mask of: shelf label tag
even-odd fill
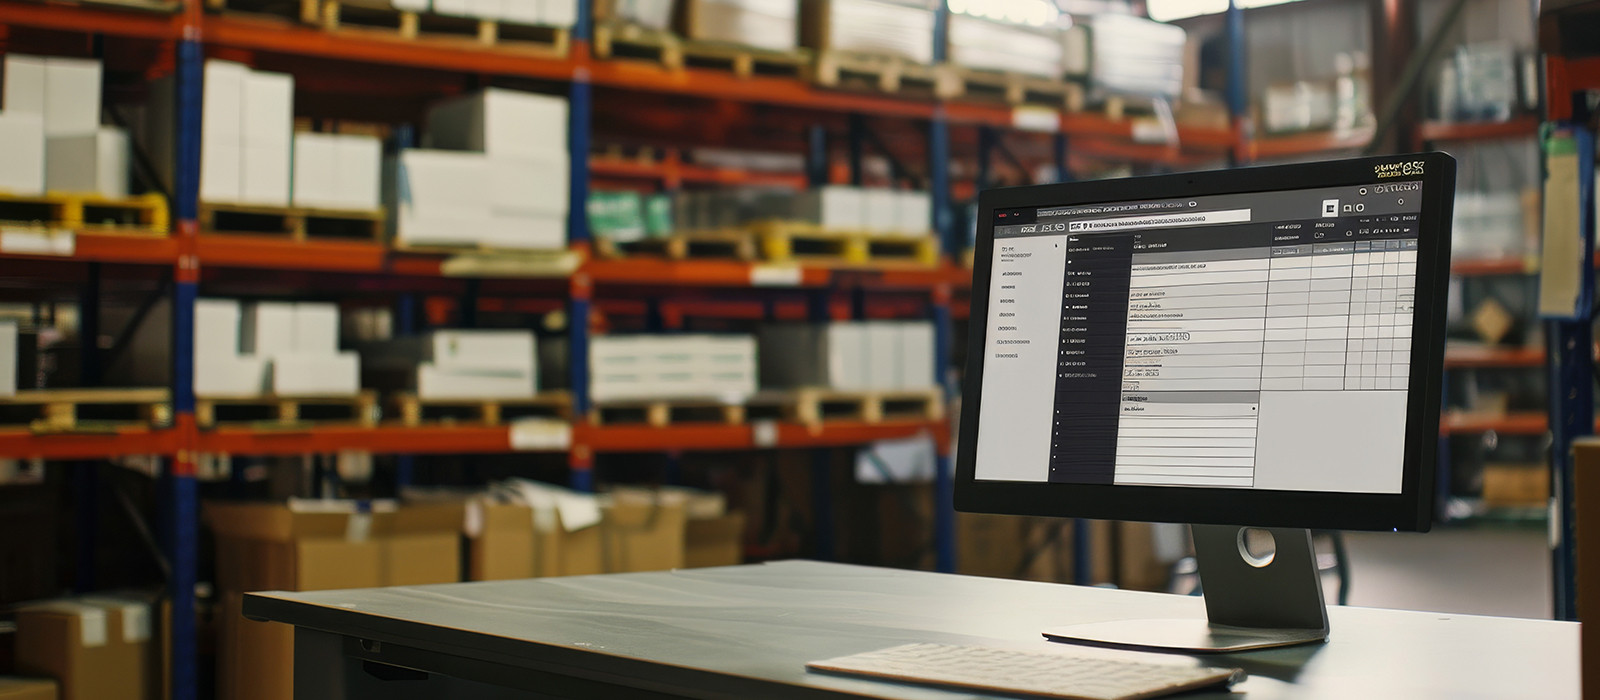
[[[753,445],[758,448],[773,448],[778,446],[779,438],[779,432],[777,422],[773,420],[759,420],[751,423]]]
[[[0,227],[0,252],[14,254],[72,256],[75,252],[75,233],[69,229],[45,229],[29,227]]]
[[[1039,106],[1019,106],[1013,109],[1012,119],[1014,128],[1019,130],[1046,133],[1055,133],[1060,130],[1061,118],[1058,110]]]
[[[750,276],[752,286],[799,286],[802,281],[802,269],[797,265],[784,265],[763,264],[752,266]]]
[[[511,447],[516,450],[567,450],[571,445],[571,427],[567,422],[533,418],[515,421],[509,426]]]

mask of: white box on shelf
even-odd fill
[[[240,324],[239,347],[240,354],[270,357],[293,353],[295,349],[295,304],[291,302],[255,302],[243,306]]]
[[[863,228],[870,233],[881,235],[894,233],[898,230],[899,210],[898,193],[894,190],[882,188],[870,188],[862,190],[863,196],[862,208],[863,212]]]
[[[241,306],[238,300],[207,298],[197,300],[195,304],[194,321],[194,348],[196,357],[234,357],[240,355]]]
[[[207,133],[202,137],[201,152],[201,179],[199,197],[202,202],[235,202],[240,199],[243,189],[243,148],[237,133],[227,136]]]
[[[794,201],[794,214],[797,218],[817,224],[826,230],[862,230],[866,222],[864,193],[861,189],[849,186],[835,185],[825,185],[798,194]]]
[[[0,159],[0,192],[28,195],[41,194],[45,188],[46,159],[45,136],[43,117],[36,113],[0,111],[0,153],[4,154]]]
[[[532,332],[525,330],[475,330],[439,330],[429,333],[428,352],[433,365],[443,370],[493,370],[532,375],[536,373],[536,341]]]
[[[432,8],[429,0],[391,0],[390,4],[395,10],[415,12],[431,12]]]
[[[44,115],[46,100],[46,65],[48,60],[44,57],[19,54],[4,54],[0,58],[4,63],[3,101],[0,106],[4,113],[17,114],[22,113]]]
[[[270,365],[271,393],[277,396],[343,396],[354,395],[359,392],[359,358],[355,352],[328,354],[317,353],[309,354],[296,352],[273,357]]]
[[[896,229],[903,234],[924,235],[932,233],[931,212],[931,200],[925,191],[898,191],[896,195],[896,214],[897,220]]]
[[[900,367],[902,334],[898,323],[885,321],[867,322],[867,362],[866,387],[873,390],[889,390],[901,388],[901,376]]]
[[[822,327],[822,348],[826,363],[828,384],[834,389],[856,391],[870,388],[869,376],[868,337],[867,324],[860,322],[833,322]]]
[[[504,0],[504,16],[507,21],[525,25],[539,25],[543,23],[540,0]]]
[[[459,369],[449,370],[438,367],[429,362],[417,366],[417,395],[422,398],[444,399],[455,398],[531,398],[536,392],[535,375],[482,370],[474,371]]]
[[[79,134],[92,132],[100,125],[102,80],[102,68],[99,60],[49,57],[45,66],[45,131],[50,136]]]
[[[494,213],[477,240],[486,246],[527,250],[561,249],[566,247],[566,215],[521,215]]]
[[[451,99],[434,106],[428,113],[425,145],[430,148],[479,152],[498,157],[564,158],[567,151],[568,102],[561,97],[503,89],[490,88],[479,92]]]
[[[313,302],[296,302],[293,307],[294,326],[293,333],[293,353],[304,355],[332,355],[338,353],[339,344],[340,314],[339,306],[335,303]]]
[[[409,149],[401,152],[395,164],[394,185],[391,194],[402,215],[411,214],[423,219],[440,218],[479,219],[487,220],[490,195],[492,190],[491,173],[487,157],[481,153],[428,149]]]
[[[798,46],[798,3],[793,0],[700,0],[697,11],[691,14],[688,37],[695,40],[726,42],[775,51],[792,51]]]
[[[291,192],[292,205],[299,207],[338,209],[343,207],[340,189],[342,185],[338,178],[339,141],[336,135],[305,132],[295,132],[293,139],[293,158]]]
[[[561,27],[570,27],[575,23],[577,15],[576,0],[539,0],[540,10],[540,24]]]
[[[126,131],[116,127],[101,127],[89,133],[48,137],[46,143],[46,189],[53,191],[98,194],[107,197],[127,197],[128,185],[130,145]]]
[[[472,0],[432,0],[431,7],[432,11],[437,14],[453,16],[470,16],[473,9],[473,5]]]
[[[279,144],[260,144],[247,142],[241,152],[242,172],[238,202],[271,206],[287,206],[290,202],[290,148],[287,143]]]
[[[242,64],[228,61],[207,60],[203,70],[204,81],[202,96],[202,129],[205,134],[231,137],[235,139],[242,138],[244,129],[244,104],[245,84],[251,70]]]
[[[491,157],[488,162],[491,173],[491,209],[496,214],[519,215],[566,215],[569,203],[570,160],[564,155],[557,157]]]
[[[900,358],[898,388],[914,390],[937,386],[934,358],[935,346],[935,332],[932,324],[925,321],[905,321],[898,323],[900,336]]]
[[[0,320],[0,397],[14,396],[17,390],[18,380],[18,349],[19,330],[18,323],[14,320]]]
[[[254,356],[226,355],[196,355],[194,367],[194,390],[197,396],[209,398],[216,397],[255,397],[267,394],[270,388],[268,359]]]
[[[381,209],[382,143],[376,136],[341,134],[337,139],[336,174],[338,187],[344,208],[371,211]]]
[[[505,18],[505,0],[469,0],[469,9],[471,16],[483,19],[499,20]]]

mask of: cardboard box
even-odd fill
[[[201,201],[238,202],[243,192],[244,158],[244,116],[245,86],[250,70],[242,64],[209,59],[204,66],[204,87],[202,93]],[[171,122],[171,110],[163,103],[158,109],[162,110],[161,122]],[[170,159],[162,159],[170,165]]]
[[[281,623],[253,621],[242,616],[242,593],[223,592],[218,610],[216,659],[218,667],[217,696],[229,700],[293,700],[293,626]]]
[[[564,162],[568,146],[568,106],[565,98],[504,89],[491,88],[442,102],[429,110],[424,143],[430,148],[483,153],[495,158],[531,158]]]
[[[290,184],[291,178],[290,147],[287,142],[267,144],[246,142],[241,151],[241,173],[239,202],[272,206],[287,206],[290,201]]]
[[[246,145],[278,146],[284,145],[292,139],[293,123],[293,101],[294,81],[291,75],[251,70],[245,75],[243,84],[242,133]],[[289,155],[287,151],[281,151],[280,155],[287,159]]]
[[[619,489],[608,494],[602,505],[604,515],[601,526],[607,573],[666,570],[684,567],[686,525],[685,498],[680,494],[632,489]]]
[[[540,0],[504,0],[502,9],[506,20],[513,23],[535,25],[542,23],[541,4]]]
[[[333,209],[344,208],[338,175],[339,145],[338,137],[331,134],[296,132],[293,136],[293,153],[291,199],[294,206]]]
[[[1482,495],[1485,505],[1492,507],[1545,507],[1548,503],[1550,492],[1549,465],[1541,463],[1519,464],[1492,464],[1483,464],[1482,479]]]
[[[900,324],[896,322],[882,321],[865,322],[867,334],[867,352],[868,356],[866,382],[868,388],[878,390],[889,390],[901,388],[902,333]]]
[[[336,175],[340,199],[344,207],[349,209],[371,211],[381,208],[382,143],[376,136],[341,134],[336,145],[337,154]]]
[[[452,370],[500,370],[532,375],[536,369],[535,337],[529,330],[439,330],[430,332],[427,337],[425,358],[441,369]]]
[[[338,353],[339,346],[340,312],[339,305],[332,303],[306,302],[298,302],[293,305],[293,349],[295,353],[322,355],[326,356]]]
[[[533,521],[533,509],[527,506],[475,501],[468,504],[468,521],[477,525],[468,525],[469,549],[469,579],[475,581],[511,580],[535,577],[534,551],[536,538]]]
[[[681,5],[678,27],[681,34],[691,40],[729,43],[776,51],[791,51],[797,47],[799,35],[798,3],[791,0],[696,0]]]
[[[53,679],[10,677],[12,676],[0,676],[0,700],[59,700],[59,685]]]
[[[881,235],[894,233],[899,230],[899,197],[897,191],[881,188],[862,189],[863,226],[868,232]]]
[[[690,519],[686,522],[683,568],[691,568],[739,565],[743,560],[743,546],[745,519],[744,514],[735,512],[718,517]]]
[[[392,575],[407,581],[445,582],[459,580],[459,549],[443,545],[444,535],[453,542],[463,523],[462,504],[454,503],[400,506],[373,504],[373,512],[354,512],[354,503],[342,501],[276,503],[209,502],[202,515],[217,537],[217,586],[224,591],[286,590],[297,591],[373,587],[397,584]]]
[[[0,112],[0,151],[6,155],[0,162],[0,191],[25,195],[35,195],[43,193],[46,179],[45,134],[43,118],[39,115],[22,112]]]
[[[920,389],[932,387],[937,385],[936,369],[934,360],[936,339],[933,324],[923,321],[906,321],[897,323],[900,336],[900,357],[898,387],[905,389]]]
[[[486,156],[481,153],[423,149],[406,149],[390,165],[394,185],[388,190],[401,216],[413,216],[419,219],[452,218],[474,220],[487,218],[490,193],[493,187],[491,180],[492,173]]]
[[[127,132],[117,127],[101,127],[88,133],[52,136],[46,140],[46,188],[52,191],[80,193],[93,193],[108,197],[125,197],[129,194],[128,184],[130,148]]]
[[[276,396],[290,397],[331,396],[352,396],[360,392],[359,356],[353,352],[330,354],[293,352],[274,356],[271,361],[271,393]]]
[[[3,97],[0,108],[6,114],[31,114],[41,116],[45,115],[46,75],[46,65],[48,61],[45,57],[8,53],[0,57],[4,64]]]
[[[48,136],[73,135],[93,132],[100,126],[101,106],[102,72],[100,60],[51,57],[45,63],[45,131]]]
[[[931,200],[926,192],[918,191],[900,191],[895,193],[896,207],[896,228],[899,232],[910,235],[931,235],[933,228],[932,223]]]
[[[202,135],[200,200],[206,202],[238,202],[243,194],[243,148],[238,135],[214,135],[208,131]]]
[[[510,157],[495,156],[489,160],[491,175],[490,214],[510,216],[566,216],[570,203],[569,184],[571,163],[564,153],[539,157],[526,156]]]
[[[443,369],[428,362],[417,366],[415,386],[418,397],[443,399],[456,398],[531,398],[537,391],[536,374],[490,370]]]
[[[123,606],[103,606],[75,599],[42,602],[22,607],[16,613],[16,664],[18,672],[53,677],[60,685],[62,700],[145,700],[151,687],[148,682],[150,635],[148,610],[143,617],[127,615]]]
[[[539,0],[541,23],[552,26],[569,27],[575,24],[577,16],[577,8],[575,0]]]
[[[268,358],[236,355],[197,354],[195,359],[194,390],[199,397],[257,397],[269,393],[271,385],[270,362]]]

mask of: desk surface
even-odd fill
[[[806,672],[805,662],[912,642],[945,642],[1093,655],[1150,656],[1044,642],[1038,631],[1046,626],[1129,618],[1204,617],[1199,598],[799,561],[712,569],[359,590],[253,594],[244,601],[245,615],[417,650],[592,678],[697,697],[829,697],[838,695],[938,700],[974,695]],[[1356,608],[1331,607],[1328,644],[1209,657],[1208,665],[1244,667],[1252,677],[1235,688],[1254,700],[1282,698],[1494,698],[1577,698],[1579,693],[1579,627],[1573,623]],[[1186,656],[1155,655],[1157,661],[1195,663]]]

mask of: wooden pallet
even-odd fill
[[[202,429],[226,425],[247,425],[263,428],[290,428],[313,424],[351,424],[363,426],[375,426],[381,417],[376,391],[363,391],[354,396],[304,397],[204,397],[196,399],[196,422]]]
[[[212,203],[202,203],[199,208],[199,221],[201,228],[211,233],[232,234],[283,235],[298,241],[310,239],[339,239],[363,241],[381,241],[385,234],[385,212],[378,210],[371,211],[335,210],[299,207],[282,207]]]
[[[811,224],[791,222],[761,222],[752,227],[759,237],[763,258],[779,262],[801,261],[846,266],[861,266],[904,265],[921,267],[938,265],[940,253],[937,239],[929,235],[905,235],[826,230]]]
[[[170,221],[166,200],[159,193],[121,198],[112,198],[86,193],[49,192],[41,195],[32,195],[0,192],[0,221],[15,222],[52,228],[157,235],[168,234]]]
[[[385,0],[320,0],[321,4],[313,22],[330,33],[353,32],[407,41],[451,42],[511,50],[547,58],[566,58],[570,48],[570,29],[563,27],[530,25],[500,20],[442,15],[396,9]]]
[[[672,70],[680,70],[684,65],[684,57],[682,49],[682,39],[670,32],[637,25],[632,23],[612,21],[594,26],[593,52],[597,57],[605,59],[619,59],[640,60],[661,65]]]
[[[941,98],[999,102],[1011,105],[1033,104],[1072,111],[1082,111],[1085,103],[1084,91],[1081,85],[1061,79],[1052,79],[1026,74],[973,69],[947,64],[943,69],[949,73],[941,82]]]
[[[833,421],[853,421],[875,424],[890,420],[939,420],[946,414],[943,393],[937,388],[917,390],[848,391],[823,388],[802,388],[790,391],[764,392],[750,401],[752,411],[776,407],[783,419],[809,425],[816,425]]]
[[[817,85],[835,89],[852,89],[921,96],[940,96],[955,90],[950,84],[950,73],[938,67],[915,63],[898,56],[879,55],[840,51],[819,51],[809,71],[809,79]]]
[[[60,3],[55,0],[34,0],[39,4],[65,4],[89,7],[101,7],[120,10],[126,10],[159,13],[174,13],[181,9],[182,3],[177,0],[81,0],[77,2]]]
[[[775,76],[804,78],[811,60],[811,52],[806,49],[796,49],[789,51],[775,51],[728,43],[686,40],[680,44],[683,66],[728,71],[740,78],[749,78],[755,76]]]
[[[295,20],[307,24],[316,24],[318,15],[319,0],[204,0],[205,7],[213,11],[263,15],[267,15]]]
[[[14,396],[0,398],[0,423],[25,426],[36,433],[96,433],[113,432],[126,427],[162,427],[172,424],[172,410],[169,390],[162,388],[106,389],[74,389],[19,390]]]
[[[659,427],[688,423],[709,423],[735,425],[745,423],[745,406],[714,399],[691,399],[621,400],[595,401],[589,413],[590,422],[595,425],[644,425]]]
[[[416,426],[429,423],[471,424],[493,426],[524,418],[556,418],[570,420],[572,415],[571,394],[565,391],[546,391],[527,398],[424,398],[410,392],[394,394],[393,401],[401,423],[407,426]]]
[[[638,255],[657,256],[673,260],[700,259],[715,259],[749,261],[757,257],[757,248],[755,239],[749,232],[740,230],[681,233],[659,238],[649,238],[627,242],[618,242],[608,239],[596,239],[596,250],[602,256],[616,258]]]

